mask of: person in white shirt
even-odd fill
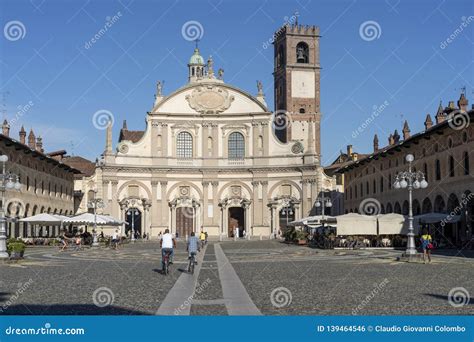
[[[118,249],[119,241],[119,236],[117,228],[114,232],[114,233],[112,237],[112,242],[114,249]]]
[[[166,229],[160,241],[160,247],[162,251],[162,264],[163,264],[165,253],[171,252],[170,253],[169,263],[172,264],[173,262],[174,248],[176,248],[176,242],[172,234],[170,234],[169,229]]]

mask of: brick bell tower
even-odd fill
[[[293,123],[314,122],[314,130],[315,152],[319,157],[321,152],[320,141],[320,71],[319,42],[320,34],[319,27],[299,25],[296,21],[295,25],[285,25],[275,32],[274,51],[274,93],[276,114],[286,111]],[[286,129],[276,129],[276,135],[283,143],[292,140],[292,132],[289,124]]]

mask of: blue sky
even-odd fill
[[[0,38],[0,86],[2,105],[8,119],[14,119],[11,135],[16,137],[21,124],[42,135],[46,151],[61,149],[93,159],[104,151],[105,132],[94,127],[91,117],[99,110],[108,110],[115,116],[114,139],[116,142],[123,118],[127,120],[129,129],[144,129],[146,112],[151,109],[157,80],[165,80],[164,95],[187,83],[187,62],[195,45],[182,37],[182,26],[189,21],[197,21],[204,27],[200,47],[203,56],[213,55],[215,68],[224,68],[224,81],[256,94],[256,80],[262,80],[269,105],[273,110],[273,49],[262,46],[282,24],[298,10],[300,24],[315,24],[321,27],[321,45],[322,159],[324,164],[329,164],[348,143],[360,152],[371,152],[373,135],[378,134],[381,145],[386,145],[388,135],[396,128],[401,131],[403,120],[408,120],[412,133],[422,130],[426,114],[435,112],[439,101],[457,100],[462,87],[466,87],[467,98],[474,99],[474,3],[468,0],[438,1],[391,0],[367,1],[322,1],[308,0],[286,1],[179,1],[123,0],[117,1],[1,0],[0,5],[0,22],[3,34]],[[118,18],[90,48],[84,47],[106,24],[115,14]],[[375,22],[376,36],[362,36],[359,27],[369,21]],[[372,115],[374,108],[384,105],[383,109],[367,127],[358,128]],[[7,24],[13,21],[20,22],[19,32],[6,31]]]

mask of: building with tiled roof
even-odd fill
[[[2,134],[0,134],[0,154],[7,156],[6,170],[19,176],[22,187],[20,191],[7,190],[4,206],[7,218],[16,219],[43,213],[70,215],[74,214],[74,175],[80,172],[73,167],[57,159],[55,154],[51,155],[44,151],[42,139],[31,129],[27,137],[25,129],[21,127],[18,141],[10,135],[10,125],[6,119],[2,126]],[[57,236],[59,228],[55,227],[36,229],[23,223],[11,221],[7,223],[7,235],[11,237]]]
[[[468,110],[468,102],[463,92],[460,97],[457,108],[451,100],[446,108],[439,104],[434,123],[428,113],[424,122],[425,129],[412,135],[407,121],[402,130],[403,137],[397,137],[396,131],[388,137],[388,146],[378,147],[378,137],[374,137],[373,152],[366,156],[342,165],[336,172],[344,175],[344,209],[346,213],[351,212],[366,213],[367,205],[371,203],[370,210],[382,213],[398,213],[407,215],[409,210],[408,191],[394,188],[395,177],[398,173],[407,169],[408,165],[404,158],[411,153],[415,158],[413,165],[415,171],[422,171],[429,185],[426,189],[416,189],[413,193],[413,214],[439,213],[460,216],[460,222],[441,222],[433,228],[447,241],[452,244],[459,244],[473,237],[474,215],[474,107]]]

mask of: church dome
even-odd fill
[[[195,48],[194,52],[189,61],[189,64],[195,64],[204,65],[204,60],[202,56],[200,55],[199,50],[198,48]]]

